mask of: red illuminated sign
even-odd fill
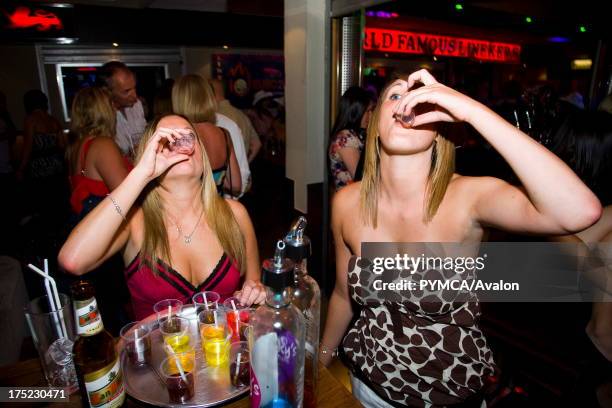
[[[376,28],[366,28],[366,34],[364,42],[364,50],[392,53],[420,54],[442,56],[462,57],[485,61],[512,63],[520,63],[521,46],[517,44],[506,43],[456,37],[427,34]]]
[[[47,31],[51,29],[61,30],[63,29],[63,25],[61,21],[54,13],[45,10],[37,9],[32,12],[28,7],[21,6],[16,8],[12,14],[4,12],[9,21],[7,28],[14,29],[25,29],[34,28],[39,31]]]

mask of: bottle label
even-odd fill
[[[91,336],[102,331],[104,327],[100,315],[95,298],[84,301],[74,301],[75,314],[77,330],[77,335]]]
[[[124,403],[125,397],[125,391],[119,358],[116,358],[112,363],[105,367],[92,373],[84,374],[85,386],[87,393],[91,408],[112,408],[119,407]]]
[[[259,384],[256,377],[254,372],[252,366],[250,366],[250,399],[252,408],[259,408],[261,405],[261,396]]]

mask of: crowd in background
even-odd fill
[[[148,124],[171,113],[179,114],[191,122],[206,151],[219,196],[234,200],[246,200],[257,187],[251,169],[253,161],[271,159],[277,162],[284,152],[283,100],[277,95],[262,90],[254,94],[252,107],[243,111],[234,107],[226,97],[227,84],[220,80],[207,80],[198,75],[187,75],[160,83],[151,105],[137,94],[138,77],[120,61],[111,61],[98,68],[96,85],[83,87],[74,96],[70,112],[70,122],[64,125],[50,114],[48,97],[41,90],[29,90],[22,95],[27,117],[22,125],[14,123],[7,109],[6,96],[0,92],[0,187],[2,191],[0,253],[20,260],[23,264],[49,257],[53,270],[58,270],[55,259],[60,248],[73,228],[114,191],[134,168],[142,137]],[[128,289],[123,278],[123,260],[114,255],[92,270],[87,276],[95,285],[107,325],[113,333],[130,317]],[[74,279],[68,274],[59,274],[60,288],[65,291]]]

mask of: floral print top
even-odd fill
[[[345,148],[350,148],[357,149],[361,155],[364,147],[364,143],[354,131],[345,129],[337,133],[330,144],[328,154],[331,174],[334,182],[335,191],[339,191],[343,187],[354,182],[353,178],[343,161],[339,153],[340,149]]]

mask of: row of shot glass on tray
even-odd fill
[[[162,346],[167,355],[160,365],[158,372],[166,382],[171,402],[181,403],[189,400],[193,397],[196,380],[196,347],[200,346],[207,366],[214,367],[227,367],[231,384],[235,387],[248,386],[250,379],[248,334],[250,317],[255,309],[242,306],[237,298],[231,297],[219,304],[220,297],[217,292],[199,292],[192,298],[195,314],[188,315],[183,313],[183,303],[176,299],[165,299],[155,304],[154,308],[157,318],[156,324],[137,322],[130,323],[120,331],[129,364],[136,366],[146,366],[152,364],[152,332],[157,327],[161,335]],[[197,335],[191,328],[194,315],[197,319]]]

